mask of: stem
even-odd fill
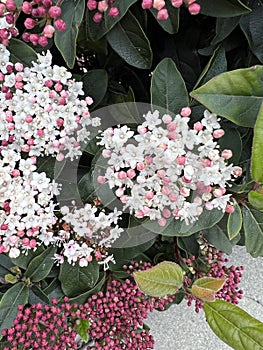
[[[174,237],[174,248],[175,262],[179,264],[180,266],[180,259],[179,250],[178,246],[177,239],[178,238]]]

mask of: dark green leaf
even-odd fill
[[[92,105],[91,104],[91,109],[93,109],[101,102],[105,95],[107,90],[108,82],[108,75],[105,69],[95,69],[86,73],[82,78],[85,95],[92,97],[93,101],[94,101]]]
[[[229,161],[234,164],[238,164],[241,155],[242,149],[242,140],[239,132],[237,129],[225,127],[224,129],[225,133],[223,137],[222,137],[217,141],[220,146],[221,150],[228,149],[232,150],[233,155]]]
[[[239,204],[235,201],[237,200],[233,199],[235,211],[234,212],[229,214],[227,225],[227,228],[228,238],[231,240],[236,237],[239,233],[241,229],[242,225],[242,215],[241,210]]]
[[[35,285],[34,285],[30,288],[29,293],[29,302],[31,305],[34,304],[40,303],[45,304],[49,304],[50,301],[48,297],[40,288]]]
[[[219,17],[229,17],[238,16],[250,12],[251,10],[239,0],[219,0],[221,1],[215,0],[196,0],[199,5],[200,3],[201,9],[200,13],[203,14],[210,16]]]
[[[222,300],[218,300],[214,302],[204,302],[204,309],[207,321],[209,325],[216,335],[227,344],[234,349],[239,350],[263,350],[263,324],[235,305]]]
[[[263,164],[262,160],[263,140],[263,103],[258,113],[258,114],[254,129],[254,133],[252,150],[251,163],[251,172],[252,178],[256,181],[263,182]]]
[[[79,264],[73,265],[66,262],[63,263],[60,268],[59,279],[61,283],[61,287],[63,291],[67,296],[72,297],[77,296],[92,289],[97,282],[99,277],[99,267],[98,262],[94,261],[89,263],[87,267],[80,267]]]
[[[262,19],[263,13],[263,9],[261,3],[260,5],[247,15],[242,16],[240,22],[240,27],[243,31],[248,41],[250,47],[255,56],[258,58],[261,63],[263,63],[263,44],[262,39],[263,23]]]
[[[112,30],[107,34],[107,39],[109,43],[115,52],[126,62],[132,66],[143,69],[150,69],[152,62],[152,53],[151,49],[150,44],[145,34],[136,18],[132,14],[131,12],[128,12],[122,20],[116,24]]]
[[[54,264],[54,255],[56,252],[56,247],[51,246],[45,250],[39,255],[31,260],[25,272],[25,276],[29,278],[33,282],[38,282],[42,280],[46,277],[47,277],[52,268]]]
[[[36,251],[30,250],[28,250],[27,255],[21,254],[17,258],[13,258],[11,259],[13,264],[18,266],[24,269],[26,269],[29,263],[32,259],[40,254],[44,251],[44,247],[42,245],[38,247]]]
[[[159,24],[164,30],[170,34],[174,34],[178,32],[179,26],[179,12],[180,10],[172,6],[171,2],[169,1],[167,2],[166,3],[166,7],[169,13],[169,16],[167,20],[158,20],[157,17],[158,12],[156,9],[152,8],[151,7],[150,11],[155,18]]]
[[[188,93],[184,81],[173,60],[169,58],[164,58],[158,65],[154,71],[151,82],[151,103],[156,106],[162,107],[168,112],[176,114],[181,112],[181,108],[189,106],[189,102]]]
[[[2,253],[1,255],[0,253],[0,269],[3,268],[4,268],[5,272],[6,270],[8,274],[9,273],[11,269],[14,265],[11,259],[12,258],[8,258],[10,257],[6,255]]]
[[[211,79],[215,76],[226,71],[227,69],[227,64],[224,47],[220,46],[214,51],[214,52],[211,58],[201,74],[194,88],[195,89],[199,86],[205,83]]]
[[[206,84],[191,92],[190,95],[204,105],[211,111],[216,114],[223,116],[228,119],[241,126],[253,127],[263,100],[263,66],[255,66],[247,69],[240,69],[223,73],[215,77],[208,82]]]
[[[56,158],[51,156],[48,156],[44,157],[38,157],[37,160],[37,170],[39,173],[44,172],[46,173],[46,176],[53,180],[54,176],[54,170],[56,162]]]
[[[5,293],[0,302],[0,334],[3,329],[11,327],[18,311],[17,308],[19,304],[25,305],[28,301],[29,289],[23,282],[19,282],[13,286]]]
[[[263,213],[256,209],[245,205],[242,209],[243,218],[243,222],[245,237],[245,243],[247,251],[253,257],[263,256]]]
[[[68,67],[73,68],[75,62],[76,54],[76,48],[77,38],[79,30],[80,25],[82,21],[86,5],[84,1],[80,0],[74,0],[76,1],[68,0],[63,0],[61,7],[62,13],[60,18],[65,21],[66,25],[66,30],[62,32],[63,31],[55,31],[55,44],[62,55]]]
[[[15,63],[19,62],[25,65],[26,66],[32,66],[32,61],[37,61],[37,55],[35,51],[29,46],[24,42],[21,40],[16,39],[12,38],[8,46],[8,50],[9,50],[11,54],[10,57],[11,62]]]
[[[101,38],[115,26],[122,18],[126,13],[131,5],[135,3],[138,0],[115,0],[114,5],[114,6],[118,8],[119,12],[118,16],[114,18],[108,15],[108,12],[105,13],[101,22],[100,23],[96,23],[93,21],[93,17],[95,13],[95,11],[87,11],[87,18],[88,34],[91,40],[95,41]]]
[[[240,17],[238,16],[234,17],[222,18],[217,18],[216,25],[216,35],[213,39],[211,43],[213,45],[215,45],[222,41],[229,36],[230,33],[236,28],[239,23]]]

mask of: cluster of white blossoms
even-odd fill
[[[36,172],[36,166],[31,158],[25,159],[21,159],[19,154],[12,150],[2,150],[0,162],[0,253],[7,253],[11,258],[15,258],[19,256],[21,251],[26,254],[29,249],[36,249],[45,234],[51,230],[57,219],[54,213],[55,207],[53,200],[54,196],[60,192],[57,184],[49,179],[44,172],[40,173]]]
[[[84,95],[81,82],[77,82],[72,79],[72,74],[63,66],[52,65],[52,54],[48,51],[43,55],[38,54],[37,62],[33,62],[31,67],[25,67],[20,63],[13,64],[9,62],[10,53],[6,47],[0,44],[0,84],[1,88],[0,95],[0,146],[15,149],[19,152],[24,152],[30,156],[53,155],[60,161],[67,157],[72,159],[81,155],[80,142],[86,142],[89,138],[91,129],[100,125],[100,118],[91,118],[88,106],[93,102],[91,98],[82,99],[78,97]]]
[[[122,212],[115,210],[108,214],[89,204],[85,204],[84,208],[77,208],[73,207],[72,211],[66,206],[61,208],[61,212],[64,216],[60,219],[61,227],[56,237],[49,235],[43,243],[47,245],[51,243],[59,238],[63,243],[63,248],[60,254],[55,255],[56,259],[59,264],[63,263],[66,257],[67,262],[74,265],[77,261],[81,267],[86,266],[93,260],[93,256],[101,263],[107,265],[109,261],[114,261],[113,257],[108,255],[107,250],[111,245],[120,235],[123,229],[118,226],[117,223]]]
[[[224,150],[220,152],[219,147],[215,139],[223,136],[224,132],[220,127],[219,120],[215,114],[205,111],[202,120],[194,124],[192,129],[188,124],[191,111],[189,107],[182,109],[181,115],[176,115],[173,119],[168,113],[159,118],[159,111],[149,112],[144,116],[145,121],[137,127],[137,132],[132,131],[128,126],[120,126],[103,131],[99,144],[104,146],[103,157],[107,159],[108,166],[105,173],[97,178],[100,183],[107,182],[110,188],[115,190],[116,195],[124,205],[124,209],[129,208],[130,213],[139,218],[148,217],[152,220],[158,220],[159,226],[165,226],[168,218],[173,217],[184,221],[188,224],[196,221],[206,207],[207,211],[216,208],[223,211],[231,212],[235,209],[230,203],[230,194],[226,194],[226,187],[233,178],[241,175],[242,169],[225,161],[233,156],[231,150]]]

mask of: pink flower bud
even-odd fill
[[[88,96],[88,97],[85,98],[85,100],[88,106],[89,105],[93,104],[93,102],[94,102],[92,98]]]
[[[145,216],[143,212],[144,211],[139,210],[141,211],[137,211],[135,214],[135,217],[139,218],[143,218]]]
[[[146,199],[151,200],[154,196],[154,192],[150,191],[147,191],[145,194]]]
[[[14,169],[12,172],[12,176],[15,177],[21,176],[20,175],[20,171],[18,169]]]
[[[147,128],[142,126],[143,125],[139,125],[137,128],[138,133],[142,135],[146,133],[147,132]]]
[[[13,0],[6,0],[6,1],[5,5],[7,10],[10,11],[15,11],[17,7],[15,1]]]
[[[194,124],[194,130],[199,131],[203,129],[203,126],[201,122],[197,122],[195,123]]]
[[[127,172],[127,174],[128,178],[132,179],[133,178],[136,176],[136,173],[134,169],[129,169]]]
[[[51,18],[55,19],[61,16],[61,8],[57,6],[52,6],[50,7],[48,12]]]
[[[51,25],[46,25],[44,28],[43,32],[45,37],[50,38],[52,38],[55,31],[55,28]]]
[[[104,1],[99,1],[98,4],[98,10],[99,12],[103,12],[107,10],[108,6],[108,5],[107,1],[102,0]]]
[[[42,0],[42,4],[46,7],[48,8],[52,6],[52,0]]]
[[[221,156],[226,159],[230,159],[233,155],[232,151],[228,149],[226,149],[222,151]]]
[[[167,219],[162,218],[158,219],[158,222],[159,226],[165,227],[163,226],[165,226],[167,222],[166,220]]]
[[[180,113],[182,117],[189,117],[191,113],[191,108],[189,107],[186,107],[182,108]]]
[[[4,4],[2,3],[0,3],[0,16],[3,16],[6,11],[6,8]]]
[[[171,213],[169,209],[164,209],[162,212],[162,216],[167,219],[171,216]]]
[[[191,15],[196,15],[200,13],[201,7],[199,4],[195,3],[191,4],[188,8],[188,12],[189,11]]]
[[[57,154],[56,158],[59,162],[60,161],[64,160],[65,157],[64,156],[62,153],[58,153],[60,154]]]
[[[102,13],[98,12],[96,12],[93,17],[93,21],[96,23],[100,23],[102,19],[103,16]]]
[[[226,206],[225,212],[228,213],[233,213],[235,210],[234,206],[229,204]]]
[[[176,123],[172,122],[168,124],[167,125],[167,130],[170,131],[175,131],[177,127]]]
[[[56,29],[59,31],[65,31],[66,29],[66,25],[65,21],[61,19],[57,19],[54,23],[55,30]]]
[[[141,171],[145,169],[145,164],[141,162],[142,163],[137,163],[136,168],[138,171]]]
[[[128,202],[128,198],[125,194],[124,196],[120,197],[120,201],[124,204],[126,204]]]
[[[166,124],[168,124],[172,122],[172,117],[170,115],[166,114],[164,116],[163,114],[162,121]]]
[[[184,0],[184,2],[186,5],[190,5],[194,3],[196,0]]]
[[[95,10],[97,8],[97,4],[98,4],[96,0],[88,0],[87,2],[87,6],[90,11]]]
[[[47,46],[48,44],[48,40],[46,36],[40,36],[38,40],[38,44],[43,47]]]
[[[183,0],[172,0],[172,6],[176,8],[178,8],[183,4]]]
[[[125,171],[122,171],[118,172],[118,178],[121,180],[125,180],[127,177],[127,173]]]
[[[124,195],[124,191],[123,188],[118,188],[115,192],[116,196],[118,197],[122,197]]]
[[[25,119],[25,120],[27,123],[31,123],[33,121],[33,117],[31,115],[27,115]]]
[[[163,194],[167,196],[171,193],[171,190],[169,186],[163,186],[161,191],[162,193]]]
[[[142,3],[142,5],[141,5],[143,9],[151,9],[153,5],[153,1],[151,0],[143,0]]]
[[[184,197],[188,197],[190,194],[190,189],[185,187],[181,187],[180,192],[180,194]]]
[[[30,34],[29,38],[30,42],[34,45],[37,45],[38,43],[39,35],[37,34]]]
[[[242,168],[238,166],[235,166],[232,173],[234,176],[234,177],[238,177],[242,175]]]
[[[213,135],[214,138],[221,138],[225,133],[226,132],[222,129],[216,129],[218,130],[214,130]]]
[[[151,165],[153,162],[153,158],[151,156],[147,156],[146,155],[145,160],[147,164],[147,165]]]
[[[178,199],[178,195],[175,193],[170,193],[169,196],[170,201],[172,202],[176,202]]]
[[[176,160],[176,163],[179,165],[184,165],[186,160],[185,156],[178,156]]]
[[[47,13],[47,11],[45,7],[41,6],[40,6],[37,8],[38,12],[38,17],[45,17]]]
[[[169,16],[168,13],[167,9],[163,9],[159,11],[157,15],[157,19],[160,20],[167,20]]]
[[[15,62],[15,67],[16,71],[21,72],[22,72],[24,68],[22,63],[18,62],[16,64]]]
[[[206,202],[205,204],[205,208],[210,211],[210,209],[211,211],[214,207],[211,202]]]
[[[7,13],[5,17],[7,23],[11,25],[15,23],[15,18],[13,14],[9,13]]]
[[[165,5],[165,1],[163,0],[154,0],[153,3],[153,8],[157,9],[159,12]]]
[[[100,184],[104,184],[106,182],[106,178],[102,176],[98,176],[97,178],[97,182]]]
[[[36,22],[31,18],[26,18],[26,20],[24,22],[24,26],[28,29],[33,29],[35,26]]]
[[[119,12],[118,8],[114,7],[111,7],[108,14],[109,16],[114,18],[118,17],[119,13]]]

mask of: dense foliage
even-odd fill
[[[88,349],[114,350],[121,349],[153,349],[154,340],[145,322],[150,311],[167,309],[170,305],[185,302],[190,306],[194,303],[196,312],[203,308],[210,327],[228,345],[237,350],[263,350],[263,325],[236,305],[244,292],[239,287],[243,266],[229,266],[227,256],[235,245],[245,246],[252,257],[263,256],[263,130],[263,65],[262,23],[263,3],[252,0],[73,0],[1,0],[0,5],[0,288],[0,347],[5,350],[46,349],[76,349],[85,343]]]

